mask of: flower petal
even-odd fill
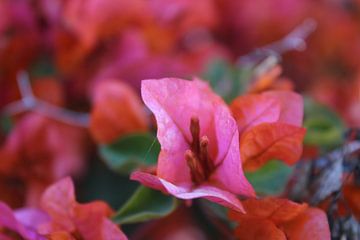
[[[97,142],[102,143],[108,143],[125,134],[138,131],[141,132],[147,130],[147,117],[143,111],[143,107],[139,98],[131,88],[122,82],[114,80],[108,80],[100,83],[95,87],[94,102],[94,106],[91,112],[90,131]]]
[[[15,232],[20,235],[25,239],[30,240],[42,239],[35,233],[31,227],[28,229],[18,221],[13,212],[5,203],[1,202],[0,203],[0,239],[1,237],[1,240],[4,235],[1,234],[1,228],[4,227]],[[3,238],[6,239],[8,238]]]
[[[279,101],[275,100],[274,98],[270,97],[260,94],[247,95],[240,96],[233,101],[230,106],[232,112],[237,123],[240,135],[245,131],[245,130],[262,123],[269,122],[275,122],[279,120],[281,110]]]
[[[281,225],[281,227],[286,234],[289,239],[300,240],[304,239],[321,240],[327,240],[331,239],[330,234],[329,226],[326,214],[322,210],[315,208],[309,208],[294,219]]]
[[[38,209],[32,208],[25,208],[21,209],[17,209],[14,213],[15,216],[18,221],[19,222],[25,226],[29,228],[35,229],[42,224],[47,223],[50,219],[48,215],[44,212]]]
[[[78,204],[74,209],[74,214],[73,218],[76,225],[77,229],[81,235],[84,239],[93,240],[121,239],[120,237],[124,236],[114,223],[111,223],[107,218],[111,213],[112,211],[108,205],[104,202],[100,201],[96,201],[86,204]],[[114,227],[118,229],[116,232],[114,229]],[[111,229],[106,229],[107,226]]]
[[[245,196],[255,196],[255,192],[251,185],[245,177],[242,169],[242,165],[240,156],[239,145],[239,136],[236,124],[229,114],[229,112],[219,108],[215,115],[215,125],[217,128],[217,136],[219,143],[219,156],[222,152],[225,155],[221,156],[215,164],[219,164],[215,172],[211,175],[210,181],[219,187],[223,189],[231,192],[237,194]]]
[[[59,229],[68,231],[72,231],[75,227],[73,223],[70,219],[71,219],[71,212],[74,207],[76,203],[75,197],[74,186],[70,177],[66,177],[47,188],[42,197],[41,202],[41,206],[51,217],[54,222],[59,225]]]
[[[269,197],[262,199],[248,199],[242,202],[245,209],[249,215],[256,217],[264,218],[268,218],[276,223],[287,221],[292,219],[307,209],[307,204],[299,204],[291,201],[287,199]]]
[[[235,230],[235,236],[243,240],[251,240],[255,239],[262,240],[268,239],[275,240],[287,240],[286,236],[283,231],[278,228],[274,223],[266,219],[257,218],[244,216],[237,221],[239,224]]]
[[[232,209],[236,211],[245,212],[239,200],[235,195],[231,193],[215,187],[207,185],[203,185],[193,188],[189,185],[183,185],[181,186],[175,185],[163,179],[151,174],[137,171],[131,175],[131,179],[134,180],[140,181],[143,185],[160,190],[166,193],[173,195],[178,198],[183,199],[193,199],[202,197]]]
[[[135,180],[138,181],[145,186],[167,193],[167,191],[160,180],[160,178],[155,175],[148,173],[140,171],[135,171],[131,174],[130,178],[131,180]]]
[[[265,164],[268,160],[275,159],[279,159],[290,165],[295,163],[300,157],[302,153],[302,143],[306,130],[303,128],[281,123],[263,123],[249,130],[241,137],[240,146],[240,150],[245,169],[250,170],[255,170]]]

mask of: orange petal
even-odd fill
[[[135,92],[127,85],[118,81],[113,80],[100,83],[97,87],[94,98],[94,106],[91,113],[91,117],[90,130],[95,140],[100,143],[108,143],[125,134],[133,132],[143,131],[147,131],[147,117],[144,111],[144,107]]]
[[[330,232],[327,217],[325,213],[321,210],[316,208],[309,208],[298,216],[292,220],[283,224],[280,226],[285,232],[288,239],[297,240],[309,239],[316,240],[325,240],[330,239]]]
[[[306,130],[303,128],[281,123],[263,123],[249,130],[241,137],[240,144],[240,151],[245,170],[256,170],[268,161],[272,159],[279,159],[290,165],[298,161],[302,153],[302,143]]]
[[[291,201],[287,199],[268,197],[269,198],[258,199],[252,198],[254,199],[248,199],[242,202],[247,216],[255,217],[260,218],[266,218],[277,224],[277,223],[291,220],[307,209],[307,204],[299,204]],[[243,214],[232,212],[229,215],[230,218],[237,220],[244,216]]]
[[[272,222],[266,219],[257,218],[253,217],[243,217],[238,220],[239,224],[235,230],[235,236],[243,240],[251,240],[255,239],[260,240],[265,240],[269,239],[274,240],[285,240],[287,239],[284,233]]]

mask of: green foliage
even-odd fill
[[[5,133],[9,133],[13,126],[13,123],[10,117],[6,115],[2,115],[1,117],[0,115],[0,127],[1,131]]]
[[[343,137],[343,133],[345,129],[344,124],[338,115],[325,106],[319,104],[308,98],[305,101],[305,116],[304,125],[307,129],[307,133],[304,140],[305,144],[327,147],[334,147],[342,143]]]
[[[271,195],[276,195],[282,193],[292,172],[293,168],[286,165],[283,162],[275,160],[271,160],[265,165],[261,168],[254,172],[249,172],[245,173],[247,178],[254,188],[258,194]]]
[[[142,186],[140,186],[133,195],[113,217],[113,221],[119,224],[137,223],[163,217],[169,214],[175,210],[177,206],[177,201],[174,197],[167,196],[158,191]]]
[[[210,84],[214,91],[224,98],[225,102],[230,102],[244,91],[248,82],[250,78],[250,71],[246,68],[237,68],[226,61],[221,59],[217,59],[210,63],[203,75],[204,79],[209,81]]]
[[[96,200],[102,200],[108,203],[113,209],[117,209],[121,206],[130,198],[137,188],[139,186],[136,182],[129,179],[128,176],[122,176],[112,171],[105,165],[103,161],[93,158],[95,159],[90,159],[88,167],[86,172],[84,176],[76,181],[77,197],[78,201],[83,203],[90,202]]]
[[[160,152],[160,145],[156,138],[152,135],[148,133],[142,133],[140,134],[132,134],[124,136],[112,143],[107,145],[99,145],[99,151],[101,156],[105,161],[108,166],[115,171],[122,174],[129,174],[135,169],[139,167],[150,166],[156,164],[159,152]]]

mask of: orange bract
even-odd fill
[[[94,106],[91,112],[90,130],[95,140],[100,143],[108,143],[127,133],[138,132],[146,132],[148,120],[144,110],[144,107],[141,103],[139,98],[131,88],[125,84],[118,81],[113,80],[100,83],[95,90],[94,101]]]
[[[235,235],[240,239],[265,239],[278,240],[295,239],[305,239],[320,240],[330,239],[330,231],[325,213],[319,209],[314,208],[310,208],[305,204],[298,204],[287,199],[267,198],[262,199],[249,199],[242,202],[247,214],[231,211],[229,213],[230,219],[237,221],[239,224],[235,231]]]
[[[251,129],[242,136],[240,143],[241,154],[245,169],[250,170],[256,170],[269,160],[274,159],[280,159],[290,165],[296,163],[296,161],[300,159],[302,152],[302,142],[306,131],[305,129],[286,124],[278,123],[263,123]]]
[[[305,129],[301,128],[303,115],[303,101],[301,96],[293,92],[287,91],[269,91],[261,94],[251,94],[237,97],[231,104],[230,107],[237,124],[239,130],[240,150],[242,161],[246,170],[256,170],[268,161],[272,159],[279,159],[290,165],[296,163],[299,159],[302,153],[302,141],[305,135]]]

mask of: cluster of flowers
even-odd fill
[[[317,100],[335,109],[351,127],[360,124],[359,98],[360,80],[359,50],[359,4],[357,0],[321,1],[306,0],[297,2],[286,0],[267,1],[205,0],[130,0],[0,0],[0,239],[126,239],[124,233],[111,220],[114,211],[104,202],[99,201],[81,204],[76,201],[73,183],[69,176],[81,178],[89,165],[89,158],[99,158],[94,151],[96,147],[112,143],[121,137],[133,133],[146,133],[156,128],[161,149],[156,166],[142,167],[132,172],[129,178],[145,186],[190,202],[197,198],[203,198],[221,205],[230,211],[226,217],[238,223],[234,234],[241,239],[330,239],[328,219],[322,210],[282,198],[258,196],[243,172],[255,172],[275,158],[289,165],[295,165],[303,155],[303,142],[306,132],[303,126],[304,107],[302,95],[292,92],[294,88],[305,91]],[[277,63],[249,69],[256,72],[245,90],[228,104],[202,79],[185,80],[192,76],[199,76],[216,59],[222,59],[230,65],[235,62],[246,71],[248,66],[269,56],[277,59],[281,54],[284,61],[283,70],[293,81],[279,77],[282,70]],[[304,32],[291,30],[308,17],[315,19],[318,29],[310,38],[305,53],[287,52],[304,44]],[[351,178],[355,182],[344,187],[350,207],[358,216],[360,211],[357,201],[360,191],[357,183]],[[263,45],[258,54],[238,57]],[[289,38],[269,45],[264,45],[283,37],[290,32]]]
[[[293,235],[300,239],[309,236],[313,239],[329,239],[329,231],[326,216],[321,210],[308,208],[306,204],[300,205],[284,199],[270,199],[256,200],[255,192],[244,176],[243,167],[248,170],[256,170],[272,158],[277,157],[289,164],[293,164],[300,158],[302,150],[302,141],[306,131],[301,127],[303,115],[303,105],[301,96],[290,91],[269,91],[259,94],[250,94],[236,98],[228,107],[225,102],[210,89],[206,82],[196,79],[192,81],[172,78],[165,79],[143,80],[142,85],[142,97],[145,103],[153,112],[157,120],[158,138],[161,148],[156,171],[145,172],[136,170],[130,177],[139,181],[146,186],[157,189],[182,199],[206,198],[233,210],[229,215],[241,223],[236,232],[242,237],[246,224],[259,220],[267,223],[252,229],[252,234],[248,228],[245,235],[250,237],[270,233],[283,238]],[[37,227],[46,234],[61,234],[56,231],[74,235],[79,234],[86,239],[109,239],[100,234],[113,234],[115,240],[120,233],[113,230],[113,225],[106,218],[110,211],[103,203],[92,203],[83,205],[75,203],[74,190],[69,179],[65,179],[46,190],[42,197],[41,206],[51,217],[54,225],[59,223],[60,227],[45,231],[47,224],[42,223]],[[3,232],[9,230],[16,231],[20,234],[29,234],[5,221]],[[89,230],[95,222],[97,226],[96,234]],[[242,203],[237,196],[250,198]],[[4,211],[10,212],[8,208],[4,206]],[[100,219],[104,224],[97,224]],[[314,227],[309,227],[309,220]],[[68,227],[64,222],[70,222]]]

